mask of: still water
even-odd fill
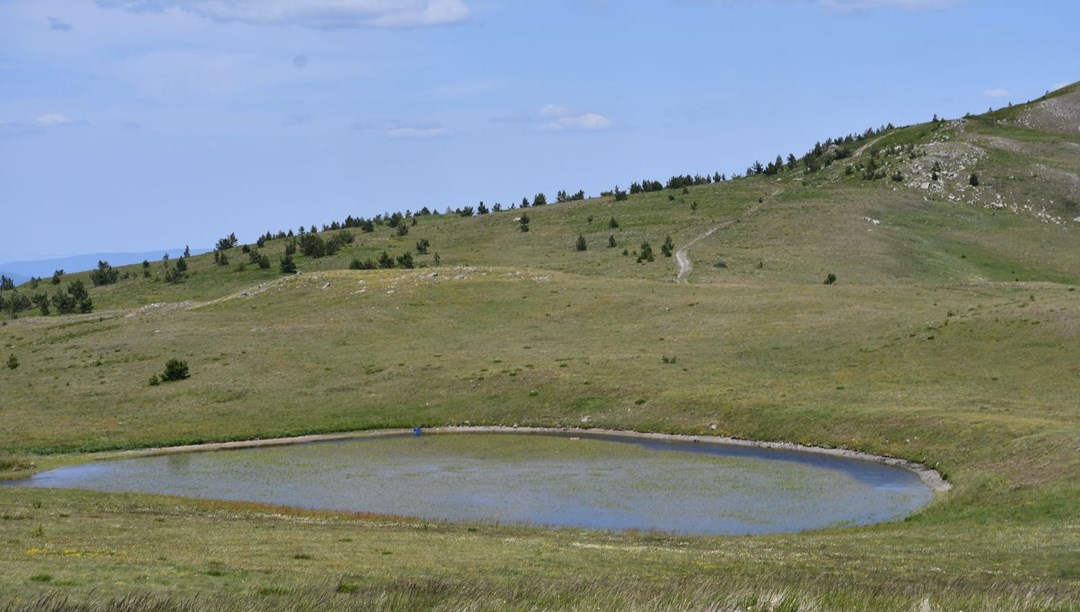
[[[399,435],[296,445],[100,461],[46,472],[12,485],[155,493],[204,498],[252,501],[315,509],[353,511],[475,523],[508,523],[610,530],[636,529],[698,535],[730,535],[796,532],[833,526],[861,525],[901,519],[929,503],[934,493],[911,471],[871,462],[799,452],[624,437],[486,433],[440,433],[416,437]]]

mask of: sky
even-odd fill
[[[1080,2],[1071,0],[384,0],[0,0],[0,262],[43,259],[87,253],[209,247],[231,232],[247,243],[264,233],[386,212],[520,202],[522,197],[583,189],[589,196],[645,178],[663,180],[675,174],[742,173],[753,161],[804,153],[818,141],[887,124],[904,125],[1027,101],[1080,78]]]

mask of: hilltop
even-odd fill
[[[65,454],[190,443],[421,425],[582,426],[797,442],[902,457],[938,468],[955,488],[904,523],[796,536],[692,541],[652,534],[589,534],[494,526],[435,525],[138,496],[12,490],[0,511],[33,519],[14,524],[4,586],[27,602],[44,591],[27,577],[46,572],[77,602],[100,596],[93,589],[136,574],[147,579],[106,588],[110,596],[190,597],[211,592],[238,605],[375,604],[380,592],[409,607],[441,594],[446,608],[474,600],[520,607],[551,596],[551,607],[639,605],[701,607],[716,600],[749,609],[773,596],[820,608],[943,606],[947,608],[1070,608],[1080,596],[1080,535],[1074,513],[1080,494],[1077,345],[1080,272],[1080,89],[1078,83],[1031,102],[979,115],[827,139],[799,159],[750,170],[750,176],[675,180],[598,197],[496,212],[387,215],[248,242],[224,240],[215,253],[153,261],[101,271],[98,286],[86,271],[19,287],[19,295],[63,290],[79,279],[93,302],[90,313],[42,316],[33,307],[5,320],[0,335],[18,365],[1,372],[0,460],[16,472],[83,459]],[[188,542],[212,531],[232,543],[222,571],[244,581],[207,579]],[[278,529],[291,542],[320,542],[314,559],[285,558],[264,535]],[[30,555],[25,551],[107,550],[92,580],[64,553]],[[344,538],[399,546],[408,554],[367,558],[368,548],[334,545]],[[190,379],[157,384],[167,359],[187,361]],[[468,561],[449,569],[438,562],[456,545],[469,548]],[[125,534],[144,530],[160,535],[151,548]],[[693,267],[678,283],[680,249]],[[582,572],[596,577],[584,587],[570,578]],[[281,271],[290,249],[297,274]]]

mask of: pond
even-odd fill
[[[873,462],[804,452],[606,435],[479,433],[426,433],[421,436],[387,435],[338,441],[210,452],[195,452],[101,461],[49,471],[9,485],[32,487],[76,488],[116,492],[140,492],[258,502],[307,508],[384,514],[473,523],[504,523],[611,530],[643,530],[695,535],[733,535],[796,532],[827,527],[862,525],[901,519],[925,506],[934,493],[910,470]]]

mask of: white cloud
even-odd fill
[[[413,27],[447,24],[462,20],[470,13],[463,0],[96,0],[99,7],[118,8],[136,13],[159,12],[176,9],[216,21],[268,25],[295,25],[314,28]]]
[[[388,130],[386,134],[395,138],[429,138],[445,136],[450,132],[442,127],[401,127]]]
[[[542,117],[565,117],[571,114],[571,111],[565,107],[550,104],[542,107],[537,114]]]
[[[568,108],[557,105],[550,104],[542,107],[537,113],[540,120],[540,129],[555,131],[591,131],[604,130],[612,127],[613,123],[610,119],[600,114],[591,112],[577,113]]]
[[[376,131],[393,138],[434,138],[448,135],[450,131],[441,124],[436,122],[414,122],[399,120],[374,119],[358,121],[353,124],[354,129]]]
[[[937,10],[949,8],[955,5],[957,0],[815,0],[815,3],[824,8],[846,11],[855,11],[870,10],[880,8],[897,8],[907,10]]]
[[[0,135],[42,134],[51,129],[88,125],[88,121],[80,120],[74,120],[61,113],[45,113],[37,116],[33,121],[0,121]]]
[[[39,116],[35,119],[34,123],[39,126],[47,127],[51,127],[67,125],[74,123],[73,121],[64,115],[57,113],[47,113]]]

